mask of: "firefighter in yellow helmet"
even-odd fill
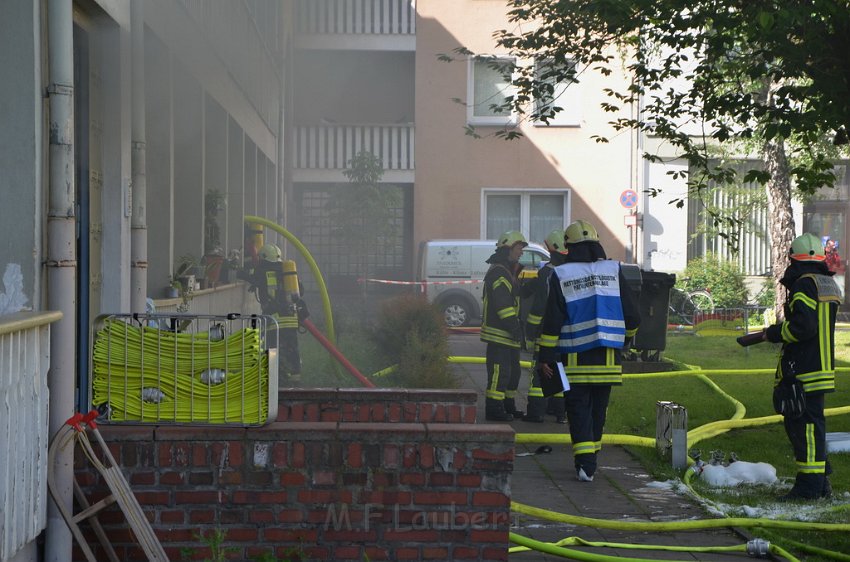
[[[778,499],[785,501],[818,499],[831,496],[832,492],[828,476],[832,470],[827,458],[824,408],[825,394],[833,392],[835,387],[834,337],[837,311],[842,300],[840,291],[826,263],[824,248],[819,237],[807,232],[793,240],[790,250],[790,263],[780,282],[788,289],[784,310],[784,320],[772,325],[765,330],[765,340],[782,344],[775,384],[775,407],[783,416],[785,430],[792,447],[797,466],[795,483],[789,492]]]
[[[517,231],[509,231],[502,234],[497,241],[495,253],[486,260],[490,267],[484,278],[483,316],[480,339],[487,343],[486,364],[488,378],[485,403],[485,419],[492,421],[510,421],[525,414],[516,408],[515,397],[520,378],[520,350],[523,344],[522,327],[519,312],[520,288],[519,274],[521,270],[519,259],[528,244],[523,234]]]
[[[269,346],[279,348],[279,372],[293,381],[299,381],[301,374],[301,364],[297,333],[299,317],[306,317],[306,311],[297,289],[297,279],[287,282],[287,276],[294,275],[294,267],[287,268],[288,263],[294,266],[294,262],[283,263],[281,249],[276,244],[264,244],[258,252],[258,263],[253,273],[251,281],[264,315],[268,315],[276,318],[278,331],[269,335]]]
[[[562,264],[566,260],[565,231],[561,227],[551,231],[546,237],[544,243],[550,255],[549,261],[543,264],[532,283],[533,299],[526,320],[525,328],[526,348],[533,353],[536,361],[538,353],[536,341],[540,331],[540,326],[546,307],[549,291],[549,281],[554,268]],[[541,423],[545,421],[544,413],[551,413],[556,416],[557,423],[566,423],[564,398],[562,394],[545,398],[541,387],[540,374],[537,369],[532,369],[532,378],[528,392],[527,412],[522,421]]]
[[[590,482],[594,477],[612,385],[622,384],[621,351],[635,334],[640,322],[639,308],[618,261],[608,260],[595,227],[586,220],[577,220],[568,226],[565,232],[566,257],[564,263],[556,267],[550,277],[549,297],[541,328],[538,363],[542,376],[553,377],[557,361],[561,361],[570,386],[566,396],[566,410],[572,444],[576,475],[579,481]]]

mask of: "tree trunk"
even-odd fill
[[[779,282],[789,264],[789,249],[794,237],[795,227],[791,204],[791,185],[783,138],[775,137],[763,145],[763,158],[766,171],[770,173],[771,177],[766,186],[768,205],[768,226],[771,248],[771,257],[773,278],[776,298],[774,305],[777,319],[782,319],[784,315],[782,306],[785,300],[785,289]]]

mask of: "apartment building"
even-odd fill
[[[712,234],[704,204],[687,192],[687,163],[657,139],[625,131],[614,131],[608,123],[618,116],[600,109],[605,87],[622,88],[629,79],[625,72],[606,77],[582,68],[577,83],[556,85],[557,104],[564,109],[548,125],[494,112],[491,107],[511,92],[499,72],[490,67],[493,60],[526,65],[540,61],[515,61],[496,48],[493,32],[508,26],[504,0],[301,0],[298,7],[294,117],[298,124],[294,143],[292,224],[309,243],[337,279],[352,279],[344,242],[331,236],[332,225],[319,226],[321,200],[345,181],[340,172],[356,151],[365,146],[380,155],[386,171],[383,181],[400,187],[404,197],[396,215],[399,225],[397,238],[373,257],[378,277],[409,280],[414,274],[418,244],[432,238],[494,238],[501,230],[518,229],[534,240],[541,240],[550,229],[582,217],[597,223],[611,257],[637,263],[647,270],[681,272],[689,260],[712,252],[738,262],[743,273],[753,278],[769,273],[770,257],[766,210],[749,211],[741,219],[739,252],[735,252],[726,238]],[[811,201],[793,203],[798,231],[812,231],[847,246],[847,163],[838,163],[839,181],[836,189],[823,190]],[[764,189],[752,184],[734,191],[717,189],[706,203],[723,208]],[[517,130],[524,136],[511,142],[494,137],[494,132]],[[741,155],[740,169],[758,166],[758,160]],[[645,149],[663,158],[650,164],[639,156]],[[464,47],[477,56],[458,56],[454,49]],[[663,190],[656,198],[646,193],[649,188]],[[635,115],[636,107],[622,107],[626,115]],[[607,144],[594,142],[599,136],[611,139]],[[454,62],[443,62],[441,55],[453,56]]]
[[[607,85],[622,84],[626,76],[607,77],[584,71],[581,83],[558,85],[563,112],[548,125],[493,112],[489,106],[506,94],[506,83],[487,63],[506,55],[495,48],[492,32],[506,26],[506,8],[503,0],[301,0],[296,4],[297,18],[294,65],[292,186],[289,224],[311,250],[333,283],[353,279],[346,240],[335,238],[325,205],[335,191],[346,187],[342,170],[360,149],[379,155],[385,171],[382,182],[403,194],[395,214],[399,225],[395,239],[382,245],[372,258],[376,276],[392,279],[412,279],[418,246],[422,241],[437,238],[493,239],[507,229],[521,230],[532,240],[541,241],[552,228],[563,227],[579,217],[596,223],[612,257],[625,259],[636,232],[623,222],[631,211],[620,202],[622,192],[635,189],[635,137],[614,133],[598,103],[597,92]],[[449,53],[462,46],[479,55],[443,63],[439,55]],[[506,128],[520,129],[524,137],[511,142],[493,136]],[[591,135],[609,136],[611,143],[595,143]],[[466,133],[468,126],[473,126],[478,139]]]
[[[210,218],[204,214],[205,201],[217,200],[217,245],[225,252],[243,247],[243,215],[257,215],[277,221],[283,216],[285,120],[289,76],[286,69],[293,3],[280,0],[219,1],[215,0],[70,0],[53,2],[0,2],[0,53],[0,68],[6,78],[0,86],[0,195],[0,222],[5,226],[0,261],[4,282],[0,304],[0,351],[8,361],[0,364],[0,400],[8,406],[2,413],[4,427],[14,422],[13,442],[2,438],[3,450],[20,452],[1,459],[0,505],[5,523],[0,538],[0,559],[35,560],[35,539],[47,526],[46,558],[66,559],[71,545],[69,530],[55,509],[48,510],[45,481],[47,440],[75,411],[88,408],[90,322],[100,313],[145,312],[146,297],[162,298],[181,255],[198,262],[210,249]],[[192,303],[196,312],[220,313],[251,307],[242,285],[230,284],[196,293]],[[55,464],[62,494],[70,506],[72,461],[67,450]],[[172,311],[178,299],[159,302]]]

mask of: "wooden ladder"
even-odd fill
[[[58,431],[49,447],[47,480],[50,494],[78,544],[89,562],[98,562],[84,536],[79,525],[87,520],[111,562],[121,562],[97,518],[97,514],[114,503],[118,504],[140,546],[150,562],[165,562],[169,560],[124,476],[99,432],[95,422],[97,411],[84,415],[77,413]],[[60,499],[54,472],[55,458],[58,451],[78,443],[91,464],[99,472],[111,491],[110,495],[91,505],[74,477],[73,482],[73,494],[82,510],[75,514],[69,511]],[[88,433],[94,435],[101,451],[100,458],[95,452],[89,439]]]

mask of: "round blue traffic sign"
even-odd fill
[[[620,196],[620,202],[623,207],[629,209],[636,207],[638,201],[637,194],[634,190],[628,189],[622,192]]]

